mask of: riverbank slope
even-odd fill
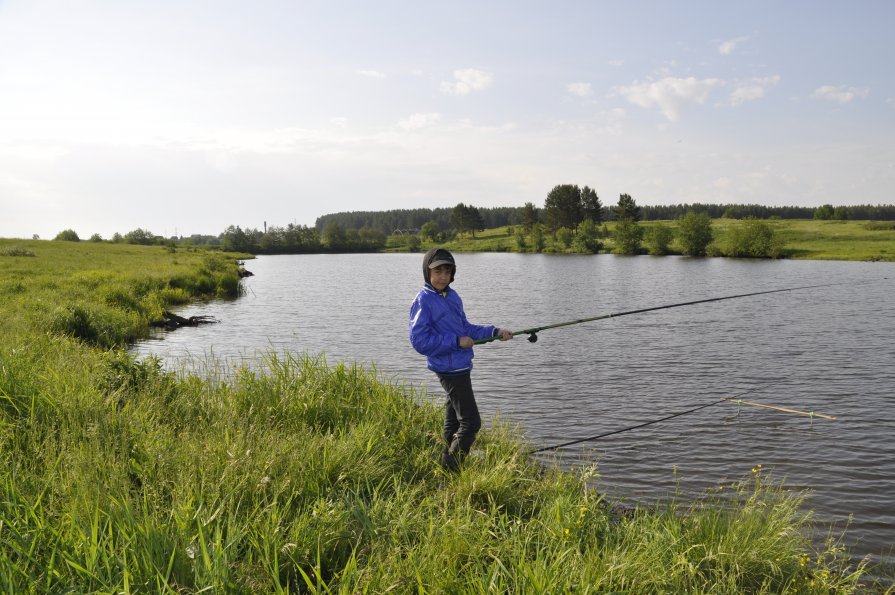
[[[12,255],[0,255],[0,316],[11,322],[0,327],[0,464],[5,470],[0,506],[0,584],[5,592],[110,591],[196,592],[205,589],[228,592],[489,592],[853,592],[865,568],[853,568],[834,539],[818,551],[809,540],[810,517],[798,511],[801,498],[758,470],[690,505],[674,502],[635,511],[617,510],[593,488],[597,467],[567,471],[536,465],[509,427],[498,425],[484,431],[473,457],[459,474],[444,475],[438,467],[440,409],[410,387],[384,383],[359,367],[271,354],[266,371],[243,370],[230,379],[169,374],[153,358],[137,361],[121,348],[143,332],[157,311],[202,295],[238,295],[233,255],[173,252],[157,247],[30,242]]]

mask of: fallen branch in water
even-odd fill
[[[167,311],[163,312],[164,320],[154,321],[150,322],[150,326],[172,330],[185,326],[197,326],[208,323],[216,323],[221,322],[212,316],[191,316],[188,318],[182,317]]]

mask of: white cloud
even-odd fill
[[[441,118],[440,113],[415,113],[405,119],[401,120],[398,124],[399,127],[407,131],[417,130],[436,124]]]
[[[825,99],[842,104],[846,104],[857,98],[865,98],[869,93],[869,89],[865,88],[847,87],[842,85],[838,86],[826,85],[815,90],[812,96],[816,98]]]
[[[734,106],[738,106],[748,101],[759,99],[764,96],[766,89],[777,84],[780,80],[780,75],[775,75],[768,77],[756,77],[746,81],[738,82],[737,86],[730,96],[730,103]]]
[[[387,77],[384,73],[374,70],[358,70],[357,73],[363,76],[373,78],[378,78],[383,79]]]
[[[713,88],[725,84],[722,80],[713,78],[705,79],[667,77],[657,81],[648,83],[635,83],[629,86],[617,87],[617,91],[631,102],[644,108],[657,107],[669,121],[678,121],[683,106],[690,103],[703,104]]]
[[[616,67],[620,67],[624,65],[624,60],[622,59],[613,59],[615,60],[610,60],[606,63],[610,66]]]
[[[575,95],[579,97],[587,97],[593,94],[591,83],[577,82],[567,84],[567,90],[570,94]]]
[[[442,82],[440,88],[443,93],[454,95],[466,95],[473,91],[479,91],[489,87],[493,79],[493,74],[488,72],[476,69],[463,69],[453,71],[454,81],[446,81]]]
[[[723,55],[730,55],[735,49],[737,45],[748,40],[748,37],[743,36],[733,39],[725,41],[720,44],[718,48],[719,53]]]

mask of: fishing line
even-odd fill
[[[554,450],[580,443],[589,441],[593,441],[615,435],[641,428],[684,415],[718,404],[726,400],[726,397],[717,401],[702,405],[658,419],[628,427],[585,438],[577,439],[562,443],[528,451],[528,454],[533,454],[550,450]]]
[[[812,412],[806,412],[744,401],[737,398],[744,395],[756,393],[767,388],[771,385],[767,384],[757,388],[753,388],[742,391],[730,397],[726,397],[657,419],[641,423],[636,425],[607,432],[597,435],[573,440],[528,451],[527,455],[561,448],[584,442],[593,441],[634,430],[682,416],[725,402],[729,402],[735,404],[769,408],[787,412],[807,415],[821,417],[828,419],[835,419],[834,417]]]
[[[528,340],[533,343],[538,340],[537,332],[544,330],[618,317],[692,305],[777,293],[843,285],[855,285],[852,281],[776,289],[703,299],[613,313],[526,329],[512,332],[513,336],[528,334]],[[816,416],[828,419],[836,419],[830,416],[743,401],[735,397],[758,392],[769,385],[742,391],[731,397],[726,397],[657,419],[597,435],[530,450],[527,454],[533,454],[561,448],[585,442],[597,440],[652,425],[701,410],[725,402],[729,402],[744,405],[769,408],[787,412],[808,415],[813,419]],[[500,339],[496,336],[474,341],[474,344],[484,344]],[[881,279],[866,280],[867,282],[883,280],[888,280],[888,276]]]

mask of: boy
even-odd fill
[[[474,340],[498,336],[502,340],[509,340],[513,336],[511,331],[493,326],[473,325],[467,320],[459,294],[448,286],[454,281],[456,270],[454,259],[448,249],[436,248],[426,252],[423,261],[424,286],[413,301],[410,312],[410,340],[415,350],[427,357],[427,365],[438,377],[447,395],[443,436],[447,443],[441,457],[441,466],[448,470],[457,470],[460,459],[468,453],[481,427],[481,420],[472,388],[470,374],[472,366]]]

